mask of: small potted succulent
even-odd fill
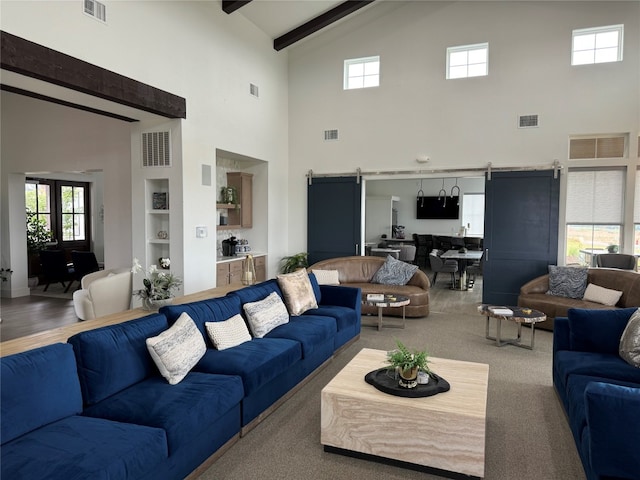
[[[405,388],[413,388],[417,386],[418,371],[422,371],[428,375],[430,373],[428,355],[427,350],[411,350],[398,340],[396,340],[397,348],[387,353],[387,363],[398,372],[400,378],[399,385]]]

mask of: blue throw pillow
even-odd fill
[[[400,261],[389,255],[388,254],[386,261],[374,275],[371,281],[373,283],[391,285],[406,285],[410,280],[419,267],[417,265],[413,265]]]
[[[618,355],[620,339],[630,318],[637,309],[637,307],[623,309],[601,310],[580,309],[572,308],[568,310],[568,320],[570,328],[570,350],[613,354]]]

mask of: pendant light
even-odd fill
[[[443,207],[446,207],[446,201],[447,193],[444,187],[445,185],[445,180],[443,177],[442,182],[442,187],[438,194],[438,200],[440,200],[442,196],[444,199],[443,203]]]
[[[458,179],[456,177],[455,181],[455,185],[452,187],[450,196],[451,196],[452,199],[454,196],[454,189],[457,189],[457,195],[458,199],[457,201],[457,205],[459,205],[460,189],[461,188],[457,185],[457,181]]]

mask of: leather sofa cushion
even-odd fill
[[[161,429],[82,416],[71,416],[55,422],[29,433],[2,447],[1,458],[2,478],[17,478],[16,473],[25,479],[51,479],[56,478],[73,479],[87,479],[108,478],[112,480],[123,480],[133,478],[142,478],[167,458],[167,444],[165,432]]]

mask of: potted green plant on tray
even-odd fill
[[[428,352],[425,350],[410,350],[400,341],[396,339],[397,349],[388,352],[387,361],[391,367],[395,368],[400,377],[399,386],[407,388],[413,388],[417,386],[418,371],[422,371],[429,375],[430,371],[428,365]]]

